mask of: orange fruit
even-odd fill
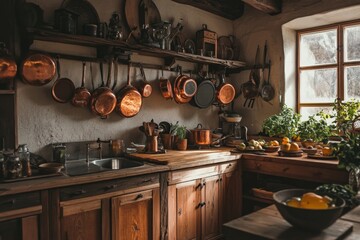
[[[270,142],[270,145],[273,146],[279,146],[279,142],[276,140],[274,140]]]
[[[290,200],[286,201],[286,205],[293,207],[297,207],[300,208],[300,204],[301,200],[302,199],[295,197],[291,198]]]
[[[310,192],[303,194],[303,195],[300,202],[300,206],[301,208],[310,209],[326,209],[329,207],[328,204],[328,199],[325,198],[312,192]]]
[[[289,143],[285,143],[287,144],[282,144],[281,146],[281,150],[284,151],[289,151],[291,146],[291,144]]]
[[[290,151],[299,151],[300,148],[299,147],[297,143],[291,143],[290,146]]]
[[[282,144],[286,144],[290,142],[290,139],[287,137],[283,137],[282,140]]]
[[[332,149],[328,147],[324,147],[322,150],[323,155],[326,156],[331,156],[333,152],[333,150]]]

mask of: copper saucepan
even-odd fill
[[[223,73],[221,77],[221,83],[217,90],[217,98],[218,102],[225,105],[230,103],[234,100],[235,96],[235,89],[233,85],[225,82],[225,73]]]
[[[131,69],[131,65],[129,63],[128,68],[127,85],[120,90],[117,94],[117,100],[116,111],[124,117],[130,118],[138,114],[142,106],[142,97],[141,95],[137,89],[131,85],[130,76]]]
[[[201,126],[203,125],[199,123],[196,128],[191,130],[193,141],[195,145],[200,146],[209,146],[211,143],[211,133],[209,129],[205,129]]]
[[[73,97],[74,96],[75,86],[73,82],[68,78],[60,77],[60,72],[61,74],[60,67],[60,61],[58,57],[56,59],[57,65],[56,63],[57,69],[58,77],[56,81],[54,83],[51,90],[52,96],[54,100],[60,103],[66,103],[70,101]]]
[[[140,83],[139,90],[140,94],[145,98],[149,97],[151,95],[152,91],[152,86],[147,82],[144,70],[142,65],[140,63],[139,66],[141,72],[142,78],[142,82]]]
[[[168,79],[164,77],[163,73],[163,69],[162,71],[162,75],[160,79],[159,80],[159,86],[162,96],[166,99],[173,99],[173,93],[171,83]]]
[[[176,102],[181,104],[189,102],[195,94],[197,90],[197,84],[195,80],[188,76],[181,73],[181,68],[180,70],[180,75],[175,79],[173,92],[174,90],[174,98]]]
[[[56,66],[54,61],[49,55],[40,53],[34,53],[27,56],[24,60],[21,65],[21,75],[24,82],[30,85],[37,86],[42,86],[49,83],[54,77],[56,73]]]
[[[17,65],[14,59],[10,54],[8,50],[3,42],[0,42],[0,83],[5,82],[6,82],[10,79],[14,78],[16,76],[17,70]]]
[[[89,103],[91,96],[91,95],[89,91],[85,86],[85,81],[86,63],[84,62],[83,61],[82,78],[81,87],[76,88],[75,91],[74,95],[72,99],[72,103],[74,106],[81,107],[87,107]]]
[[[111,76],[112,62],[109,63],[108,73],[108,77],[105,87],[103,84],[104,84],[103,79],[103,65],[101,62],[100,65],[101,76],[102,80],[102,85],[93,92],[90,101],[90,107],[92,112],[97,115],[101,117],[103,119],[107,119],[108,115],[112,113],[115,108],[116,104],[116,97],[115,95],[109,87],[110,86]]]

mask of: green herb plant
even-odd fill
[[[301,141],[311,140],[315,142],[326,141],[327,141],[328,137],[333,135],[334,128],[333,125],[329,125],[326,120],[330,117],[322,111],[318,113],[311,116],[309,116],[308,120],[300,122],[298,126],[298,131],[297,135],[300,137]]]
[[[176,135],[178,138],[178,140],[184,139],[186,138],[187,128],[184,126],[178,126],[176,130]]]
[[[360,105],[360,101],[353,99],[349,100],[351,101],[345,101],[347,102],[341,101],[339,98],[335,100],[333,109],[334,113],[335,114],[331,117],[334,117],[334,125],[336,125],[336,129],[339,134],[347,135],[346,134],[348,131],[352,129],[352,124],[354,121],[359,115]]]
[[[292,108],[290,108],[285,105],[282,108],[281,112],[278,114],[273,115],[267,118],[263,123],[262,128],[263,133],[271,137],[287,137],[291,138],[295,136],[296,136],[297,130],[299,124],[300,118],[300,114],[294,112]]]
[[[347,134],[344,140],[337,144],[334,144],[333,149],[334,147],[334,154],[338,159],[339,160],[338,167],[340,168],[344,168],[349,171],[352,170],[350,169],[356,170],[360,169],[360,134],[352,133],[347,133]]]
[[[319,186],[315,189],[315,193],[322,195],[326,195],[332,198],[341,198],[345,200],[346,204],[346,206],[351,208],[355,207],[360,204],[359,199],[356,198],[357,192],[356,192],[352,189],[350,185],[332,184],[324,184]]]

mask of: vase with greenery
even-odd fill
[[[305,121],[301,121],[298,126],[298,132],[297,134],[300,138],[302,142],[309,141],[311,141],[315,143],[318,142],[327,142],[328,138],[333,135],[334,127],[333,125],[327,123],[327,119],[329,119],[329,115],[328,115],[321,111],[321,112],[315,114],[311,116],[306,120]]]
[[[297,132],[298,125],[300,121],[300,114],[294,112],[292,108],[290,108],[285,105],[282,108],[281,112],[278,114],[273,115],[267,118],[263,123],[262,128],[262,132],[268,136],[273,137],[287,137],[292,138],[296,136]]]
[[[186,150],[187,148],[187,140],[186,138],[187,130],[185,126],[179,126],[176,128],[176,132],[177,140],[176,145],[178,150]]]
[[[360,170],[360,134],[354,133],[347,133],[344,140],[337,144],[334,144],[333,149],[334,147],[334,154],[337,158],[339,160],[338,167],[346,169],[349,173],[349,184],[356,192],[359,190]]]

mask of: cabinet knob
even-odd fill
[[[139,200],[139,199],[143,198],[143,194],[138,194],[135,199],[135,200]]]

